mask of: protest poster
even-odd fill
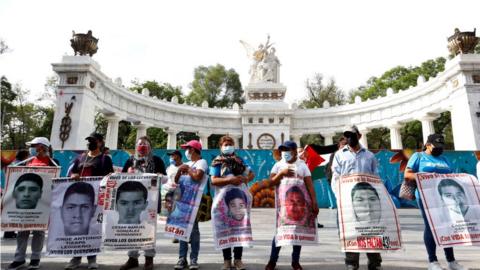
[[[102,240],[104,248],[116,250],[139,250],[154,249],[156,241],[157,208],[158,206],[158,187],[159,183],[157,175],[147,173],[139,174],[115,173],[105,178],[105,186],[101,185],[100,203],[103,207],[103,236]]]
[[[250,219],[250,213],[252,205],[252,197],[245,183],[239,186],[229,185],[216,189],[211,212],[215,247],[217,250],[234,247],[252,247],[253,240]]]
[[[1,229],[7,231],[16,231],[35,230],[44,231],[48,229],[48,219],[50,214],[51,192],[51,179],[59,176],[60,168],[51,166],[32,167],[22,166],[8,166],[6,174],[7,180],[5,194],[2,199]]]
[[[284,177],[281,181],[275,192],[276,200],[276,229],[275,240],[277,246],[298,245],[308,245],[317,244],[317,238],[316,217],[312,211],[312,203],[310,195],[305,185],[303,180],[295,177]]]
[[[446,247],[480,245],[480,185],[478,181],[474,176],[467,174],[447,174],[425,173],[417,173],[416,179],[418,188],[427,218],[428,222],[437,245],[441,247]]]
[[[400,250],[402,249],[401,233],[397,211],[381,179],[377,176],[362,174],[353,174],[341,177],[337,184],[338,186],[338,193],[337,204],[339,207],[339,217],[340,240],[343,252],[382,252]]]
[[[47,244],[47,256],[88,256],[100,253],[102,234],[102,209],[98,202],[100,181],[104,177],[81,177],[80,179],[64,178],[56,178],[52,179],[52,199],[50,217],[50,223]]]
[[[168,217],[165,228],[165,236],[174,238],[185,241],[189,241],[191,232],[194,224],[201,200],[204,188],[208,181],[200,181],[202,182],[193,181],[189,175],[181,175],[173,195],[173,203],[171,206],[171,212]]]

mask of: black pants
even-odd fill
[[[240,260],[242,259],[243,247],[235,247],[233,248],[234,258],[236,260]],[[222,250],[223,254],[224,260],[231,260],[232,258],[232,248],[227,248]]]
[[[375,267],[381,266],[382,259],[380,253],[366,253],[368,260],[368,270],[377,268]],[[345,264],[348,265],[354,265],[357,269],[359,265],[359,261],[360,253],[346,252],[345,255]]]

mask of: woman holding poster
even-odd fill
[[[15,184],[14,195],[18,209],[34,209],[41,196],[43,185],[42,179],[37,174],[25,174],[22,179],[18,179]],[[36,137],[31,141],[26,143],[29,147],[31,158],[25,160],[14,165],[17,166],[25,164],[27,166],[58,166],[58,161],[51,159],[50,143],[48,139],[44,137]],[[26,250],[28,245],[28,239],[31,231],[19,231],[17,235],[17,246],[14,261],[9,265],[8,269],[19,269],[25,265]],[[32,252],[30,263],[27,269],[39,269],[40,265],[41,252],[43,248],[43,244],[45,239],[45,231],[40,231],[34,230],[31,246]]]
[[[450,163],[446,157],[442,155],[445,141],[443,136],[439,134],[430,134],[424,147],[424,151],[415,153],[411,157],[408,162],[404,177],[408,181],[416,181],[416,173],[439,173],[443,174],[452,172]],[[441,270],[443,269],[439,263],[436,254],[436,244],[426,216],[424,206],[417,189],[415,194],[424,222],[425,227],[424,234],[424,243],[426,247],[429,259],[428,270]],[[450,270],[461,270],[466,269],[455,261],[453,247],[444,248],[445,255],[448,262],[448,266]]]
[[[250,212],[252,200],[248,190],[247,183],[251,181],[254,177],[253,172],[246,166],[241,158],[235,155],[234,150],[234,139],[228,136],[222,136],[219,142],[222,153],[213,160],[210,169],[210,174],[212,178],[212,184],[216,186],[215,195],[212,211],[215,244],[217,248],[226,247],[222,249],[224,261],[223,270],[229,270],[233,267],[236,270],[244,270],[245,268],[242,259],[243,246],[249,246],[252,239],[251,235],[250,216]],[[234,255],[234,262],[232,266],[232,246]],[[232,237],[236,239],[243,239],[238,241],[231,241]]]
[[[111,158],[103,152],[105,146],[104,142],[103,135],[94,132],[84,139],[88,141],[87,147],[89,152],[81,154],[74,162],[71,171],[71,177],[78,180],[80,177],[95,176],[105,176],[113,172],[113,164]],[[75,256],[71,260],[65,267],[66,270],[72,270],[77,268],[80,266],[82,257]],[[88,269],[94,270],[99,268],[96,262],[96,254],[91,256],[87,256],[88,264]]]
[[[281,153],[282,159],[276,163],[271,170],[270,179],[272,183],[278,189],[276,193],[277,213],[277,233],[272,242],[272,247],[269,261],[264,270],[273,270],[275,269],[281,247],[276,243],[282,241],[286,245],[297,242],[296,237],[301,236],[308,239],[312,243],[316,243],[316,217],[319,211],[310,172],[305,162],[297,158],[297,144],[292,141],[286,141],[277,148]],[[294,270],[299,270],[303,269],[299,263],[301,249],[301,245],[297,244],[293,244],[292,261],[291,265]],[[281,239],[277,239],[279,234],[279,227],[286,228],[294,228],[290,233],[284,233],[285,238]],[[300,228],[306,232],[305,234],[297,234],[296,228]],[[290,236],[294,236],[293,240]]]

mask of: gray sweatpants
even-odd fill
[[[30,231],[19,231],[17,234],[17,246],[15,254],[14,261],[24,261],[26,258],[26,253]],[[32,253],[30,259],[32,260],[41,259],[41,253],[43,248],[45,236],[45,231],[33,231],[33,235],[31,245],[31,249]]]
[[[144,251],[144,255],[147,257],[154,257],[156,253],[155,249],[149,249]],[[134,258],[138,258],[140,255],[139,250],[131,250],[129,251],[128,252],[128,256]]]

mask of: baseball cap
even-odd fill
[[[26,142],[26,145],[30,146],[33,145],[41,144],[46,146],[49,147],[51,145],[48,139],[44,137],[35,137],[32,141],[28,142]]]
[[[202,149],[202,146],[200,142],[196,140],[191,140],[185,144],[181,145],[181,148],[184,149],[188,148],[188,147],[196,149],[199,151],[203,150]]]
[[[95,132],[92,132],[89,136],[85,138],[85,140],[92,139],[98,140],[99,141],[103,141],[104,139],[103,135],[100,134]]]
[[[353,126],[346,127],[344,130],[343,135],[346,136],[347,136],[348,132],[349,133],[361,134],[360,133],[358,129],[355,125],[351,125]]]
[[[433,144],[435,148],[436,147],[444,147],[445,142],[444,137],[440,134],[430,134],[427,139],[427,143]]]
[[[295,149],[297,149],[297,144],[293,141],[286,141],[278,147],[278,150],[283,151],[287,151]]]
[[[176,155],[182,157],[181,152],[177,150],[173,150],[175,151],[168,152],[167,155],[169,156]]]

